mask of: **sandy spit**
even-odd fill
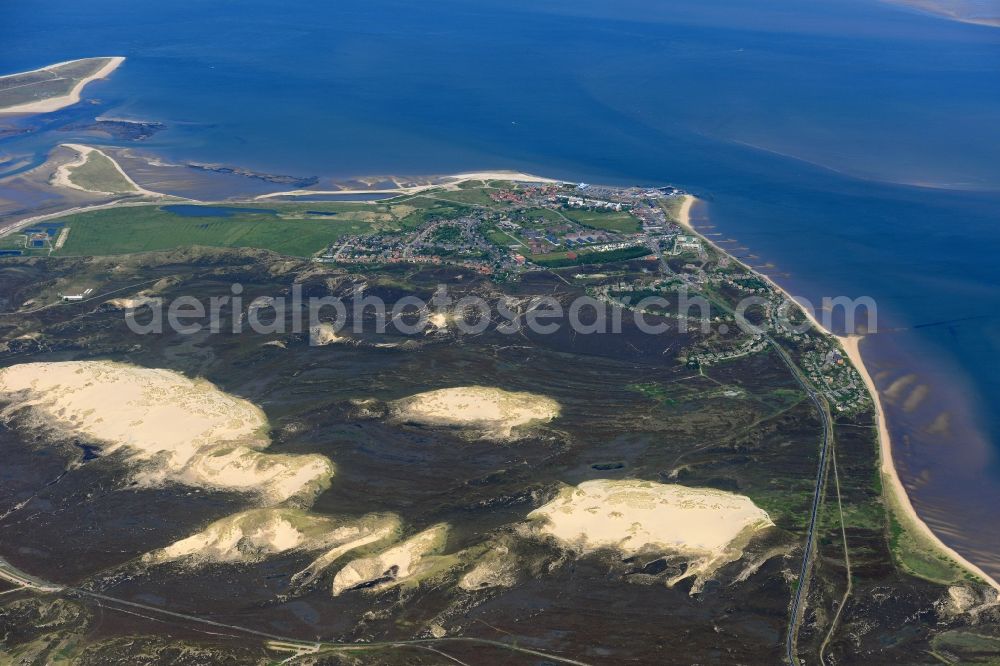
[[[498,180],[549,184],[563,182],[552,179],[515,171],[506,171],[500,170],[463,173],[446,176],[440,182],[386,189],[336,190],[315,190],[301,189],[268,193],[256,196],[255,199],[260,200],[277,197],[296,196],[337,195],[357,195],[380,194],[409,195],[418,193],[432,189],[452,189],[463,183],[473,181]]]
[[[65,95],[7,107],[0,109],[0,114],[29,114],[53,112],[79,102],[84,88],[90,82],[107,77],[124,62],[126,58],[117,56],[110,58],[109,62],[99,70],[90,76],[80,80],[69,93]],[[71,60],[44,67],[34,71],[43,71],[75,62],[80,60]]]
[[[78,156],[75,160],[59,166],[52,176],[51,181],[52,186],[69,188],[91,193],[112,196],[118,194],[139,194],[154,197],[163,197],[167,195],[143,188],[128,175],[116,160],[97,148],[80,144],[66,143],[59,146],[68,148],[77,152]],[[96,153],[110,160],[117,170],[122,178],[131,189],[126,192],[106,192],[88,189],[80,186],[73,182],[71,178],[73,171],[86,163],[92,153]]]

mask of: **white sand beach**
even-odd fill
[[[863,336],[854,335],[838,338],[851,361],[860,374],[874,402],[877,415],[879,445],[883,486],[893,496],[890,501],[894,500],[895,508],[902,518],[908,522],[907,529],[915,531],[935,547],[943,552],[963,568],[971,572],[995,589],[1000,591],[1000,583],[984,572],[981,568],[970,562],[942,541],[919,516],[913,506],[893,462],[891,439],[880,397],[869,372],[863,361],[860,351],[860,346]]]
[[[518,579],[519,563],[512,555],[508,547],[500,543],[490,548],[476,563],[473,567],[460,578],[458,585],[463,590],[470,591],[498,587],[511,587],[515,585]]]
[[[891,439],[880,397],[860,352],[860,343],[864,335],[836,336],[824,327],[810,310],[800,306],[800,310],[817,330],[837,338],[848,357],[861,376],[872,399],[876,411],[881,467],[887,493],[892,496],[888,498],[910,523],[906,527],[925,539],[960,566],[973,574],[1000,592],[1000,583],[944,543],[917,514],[899,477],[893,460]],[[690,211],[697,199],[691,195],[686,195],[687,199],[682,206],[679,221],[685,228],[719,251],[728,255],[726,251],[693,228],[690,221]],[[798,303],[786,290],[765,274],[735,260],[758,275],[790,301]]]
[[[352,342],[351,338],[339,335],[337,329],[331,324],[325,322],[309,328],[309,341],[311,346],[324,346],[334,344]]]
[[[372,194],[405,195],[415,194],[432,189],[457,189],[459,185],[472,181],[486,181],[490,180],[513,181],[545,184],[563,182],[557,180],[515,171],[501,171],[465,172],[442,177],[439,182],[385,189],[365,189],[313,190],[301,189],[268,193],[256,196],[254,200],[263,200],[278,197],[286,197],[328,195],[367,195]]]

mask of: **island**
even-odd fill
[[[859,351],[863,336],[836,337],[769,278],[692,217],[704,203],[673,185],[610,187],[498,170],[418,178],[370,177],[223,201],[201,201],[148,190],[123,167],[115,148],[64,143],[33,184],[71,197],[61,210],[9,220],[1,237],[0,400],[8,425],[0,433],[14,481],[0,485],[0,521],[9,547],[0,552],[0,625],[15,637],[7,649],[21,660],[48,660],[57,654],[95,661],[183,654],[205,660],[355,659],[364,664],[446,656],[464,663],[659,663],[665,650],[699,662],[796,663],[971,661],[1000,647],[984,623],[996,607],[998,583],[944,544],[917,516],[895,471],[886,420]],[[157,318],[184,302],[186,327],[150,332]],[[121,613],[130,623],[94,634],[100,615]],[[555,328],[543,331],[527,324],[541,315]],[[371,298],[394,308],[380,319]]]
[[[86,58],[62,62],[26,72],[0,76],[0,114],[33,114],[53,112],[79,102],[84,88],[91,82],[108,76],[124,62],[124,56]]]
[[[943,18],[960,22],[995,27],[1000,27],[1000,7],[991,0],[885,0],[885,1]]]

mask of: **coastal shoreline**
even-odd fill
[[[565,181],[514,171],[494,171],[472,172],[436,176],[440,181],[416,185],[382,189],[349,189],[322,191],[316,190],[294,190],[268,193],[244,199],[218,199],[204,200],[152,191],[140,186],[115,159],[97,148],[80,144],[59,144],[80,152],[81,147],[100,152],[110,159],[122,175],[138,189],[138,194],[163,200],[174,200],[195,205],[224,205],[236,203],[246,203],[284,196],[341,195],[356,195],[379,194],[406,196],[437,188],[453,189],[465,182],[480,180],[512,180],[535,183],[561,183]],[[30,225],[79,213],[121,207],[153,205],[157,201],[135,199],[134,195],[111,201],[73,207],[20,219],[4,225],[0,222],[0,236],[10,234]],[[82,189],[70,184],[65,183],[63,178],[57,174],[60,167],[57,167],[56,182],[50,184],[77,189]],[[377,203],[359,199],[357,203]]]
[[[860,342],[866,336],[858,335],[839,336],[827,330],[809,310],[799,306],[800,310],[817,329],[837,339],[852,364],[861,376],[875,407],[879,444],[880,472],[883,479],[883,495],[892,506],[886,509],[890,511],[895,509],[898,515],[905,523],[904,528],[925,539],[929,545],[945,554],[958,566],[974,575],[1000,593],[1000,584],[994,578],[943,542],[923,520],[916,511],[900,478],[893,459],[891,440],[885,414],[877,389],[860,352]],[[691,209],[698,200],[695,196],[688,194],[677,214],[677,223],[720,252],[731,257],[728,252],[697,231],[691,223]],[[758,275],[791,302],[798,304],[788,291],[775,282],[771,277],[745,264],[737,259],[731,259]]]
[[[816,329],[837,339],[850,361],[860,374],[872,400],[876,414],[879,445],[880,473],[883,479],[883,495],[888,503],[887,510],[903,523],[907,530],[924,541],[925,545],[945,555],[957,566],[973,575],[1000,593],[1000,584],[991,576],[942,541],[917,513],[900,478],[893,459],[891,439],[880,397],[862,357],[859,344],[864,336],[857,335],[839,336],[826,329],[811,311],[800,305],[799,309]],[[380,190],[366,189],[322,191],[298,190],[271,193],[254,197],[247,201],[257,201],[284,195],[293,196],[305,196],[323,194],[338,194],[343,195],[380,193],[400,195],[409,195],[432,189],[453,189],[468,181],[507,180],[541,183],[559,183],[564,181],[513,171],[484,171],[462,173],[435,177],[434,182]],[[761,278],[790,301],[799,304],[787,290],[775,282],[771,277],[733,257],[724,249],[695,229],[691,221],[692,209],[699,199],[692,194],[685,194],[676,214],[676,222],[685,230]],[[120,199],[115,201],[56,212],[20,220],[0,230],[5,234],[43,220],[55,219],[79,212],[115,207],[154,205],[154,201],[136,201],[132,199]],[[230,201],[201,201],[170,196],[145,190],[136,184],[142,193],[159,197],[182,200],[201,205],[234,203]],[[86,149],[95,150],[99,149],[73,144],[62,144],[81,153]],[[116,162],[112,160],[121,172],[130,182],[135,183]]]
[[[479,180],[481,181],[494,180],[545,183],[560,183],[564,181],[543,177],[516,171],[498,171],[471,172],[440,176],[448,181],[427,183],[417,185],[392,188],[374,189],[313,190],[303,189],[266,193],[253,197],[254,201],[280,197],[369,194],[387,194],[410,195],[431,189],[442,188],[452,188],[466,182]]]
[[[957,8],[948,6],[948,3],[940,0],[883,0],[883,2],[934,17],[972,25],[986,26],[996,28],[1000,27],[1000,16],[977,16],[964,14]]]
[[[58,146],[75,151],[78,155],[77,159],[59,166],[51,178],[51,184],[58,187],[64,187],[91,193],[113,196],[117,193],[91,190],[73,183],[71,179],[72,170],[85,164],[91,153],[96,153],[110,161],[124,181],[136,191],[129,196],[141,195],[156,198],[163,198],[167,195],[149,190],[136,183],[125,171],[116,160],[99,149],[87,145],[72,143],[65,143]]]
[[[93,74],[78,81],[69,93],[57,97],[1,108],[0,115],[7,114],[26,114],[47,113],[56,111],[79,102],[81,98],[82,92],[86,85],[93,81],[106,78],[125,61],[125,57],[119,56],[109,57],[109,62]],[[56,67],[73,63],[84,59],[78,59],[53,64],[27,72],[20,72],[16,74],[26,74],[34,72],[46,71]]]
[[[906,521],[905,529],[916,531],[918,535],[929,541],[931,546],[943,552],[959,566],[973,574],[1000,593],[1000,584],[991,576],[942,541],[919,515],[914,507],[898,473],[893,458],[890,434],[879,394],[860,352],[860,344],[864,337],[859,335],[837,336],[848,357],[861,376],[874,403],[877,417],[880,448],[881,473],[885,489],[887,481],[897,512],[897,517]]]

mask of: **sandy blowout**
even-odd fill
[[[146,554],[142,559],[149,564],[183,559],[193,564],[213,562],[256,562],[270,556],[294,550],[313,551],[332,548],[344,553],[365,544],[373,536],[383,535],[398,525],[398,520],[393,517],[368,517],[346,522],[296,509],[285,507],[249,510],[215,521],[202,531],[159,550]]]
[[[506,545],[495,545],[483,555],[469,571],[460,578],[458,585],[460,589],[471,591],[497,587],[512,587],[517,583],[518,563]]]
[[[338,330],[331,324],[324,323],[311,327],[309,332],[310,338],[310,344],[314,346],[324,346],[332,344],[345,343],[352,341],[347,337],[338,335]]]
[[[421,532],[410,538],[373,556],[353,560],[343,567],[334,577],[332,591],[334,596],[363,585],[370,589],[381,589],[432,570],[435,563],[434,555],[440,552],[445,544],[449,528],[446,524],[438,524]]]
[[[435,390],[417,394],[391,403],[391,414],[398,420],[422,425],[461,428],[476,436],[495,439],[514,439],[528,426],[550,421],[559,415],[560,409],[558,402],[544,396],[525,392],[512,392],[490,387],[469,386]]]
[[[277,503],[293,497],[311,497],[327,487],[334,472],[332,463],[324,456],[269,454],[259,451],[270,444],[265,432],[267,423],[263,412],[248,401],[229,395],[205,380],[193,380],[173,371],[143,368],[109,361],[74,361],[20,364],[0,370],[0,395],[11,403],[6,414],[26,408],[41,424],[65,436],[80,436],[101,444],[104,455],[123,450],[129,463],[136,467],[135,478],[140,484],[152,486],[171,481],[199,487],[252,492],[268,503]]]
[[[642,553],[653,554],[677,554],[690,558],[690,563],[685,573],[669,581],[670,585],[692,575],[697,578],[691,593],[699,591],[706,577],[723,564],[740,559],[743,549],[752,534],[773,524],[768,515],[747,497],[713,489],[695,488],[637,480],[594,480],[564,489],[557,498],[529,514],[529,519],[536,521],[538,533],[552,537],[564,546],[581,554],[603,549],[612,549],[626,556]]]

